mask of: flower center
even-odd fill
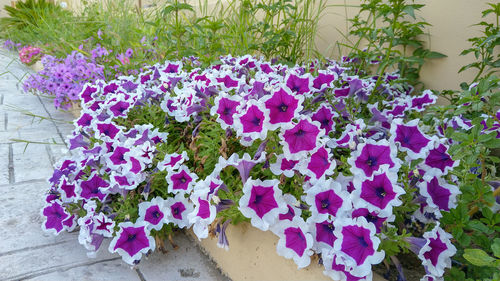
[[[286,112],[288,108],[288,105],[286,105],[283,103],[281,103],[278,108],[279,108],[279,111],[282,112]]]
[[[260,126],[260,121],[261,121],[258,117],[254,117],[251,122],[252,124],[256,126]]]
[[[371,167],[376,166],[377,164],[377,158],[372,156],[369,156],[366,162],[367,165]]]
[[[363,236],[359,236],[358,239],[358,241],[362,247],[366,247],[364,248],[368,247],[368,244],[365,240]]]
[[[377,221],[377,217],[376,217],[369,213],[369,215],[368,213],[365,217],[367,221],[367,222],[371,223],[375,223]]]
[[[408,144],[410,143],[410,137],[408,136],[404,136],[403,141],[403,143]]]
[[[254,203],[257,204],[258,204],[262,201],[263,197],[262,195],[256,195],[255,198]]]
[[[153,217],[158,218],[160,217],[160,213],[157,211],[155,211],[152,213]]]
[[[387,194],[384,188],[383,187],[379,187],[375,189],[375,194],[376,192],[377,197],[382,198],[384,198],[386,195]]]
[[[174,215],[177,215],[179,213],[179,209],[178,208],[174,208],[172,211]]]
[[[182,177],[178,180],[182,183],[186,183],[186,181],[187,181],[185,177]]]
[[[301,129],[299,129],[294,135],[298,137],[301,137],[305,135],[305,131]]]
[[[134,241],[136,238],[136,234],[129,234],[127,238],[127,241],[130,242]]]
[[[444,161],[448,161],[449,159],[448,155],[447,155],[443,153],[442,155],[441,153],[441,160]]]
[[[223,115],[229,115],[231,112],[231,108],[227,107],[225,107],[223,111]]]
[[[322,200],[321,203],[321,207],[324,209],[328,208],[330,204],[330,202],[326,199],[324,200]]]

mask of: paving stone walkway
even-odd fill
[[[31,70],[20,64],[13,54],[0,49],[0,281],[13,280],[52,280],[97,280],[127,281],[132,280],[148,281],[163,280],[226,280],[207,257],[203,254],[192,240],[182,233],[175,234],[174,240],[179,246],[178,250],[171,249],[166,255],[156,252],[133,269],[122,261],[118,254],[110,254],[107,250],[109,241],[101,246],[96,258],[91,259],[87,257],[85,249],[78,242],[78,232],[65,233],[55,236],[44,233],[40,226],[42,222],[40,211],[44,203],[44,195],[48,188],[47,178],[51,175],[52,165],[62,156],[68,152],[64,137],[69,134],[73,127],[69,122],[73,117],[69,114],[55,110],[49,98],[23,93],[20,82]],[[28,112],[51,119],[34,118],[24,114]],[[27,146],[24,141],[34,142]]]

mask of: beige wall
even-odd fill
[[[474,70],[457,74],[460,67],[473,61],[473,56],[459,56],[460,52],[470,46],[468,38],[480,35],[479,28],[473,25],[481,20],[481,11],[486,8],[486,3],[496,0],[417,0],[414,2],[426,4],[419,15],[433,26],[426,28],[430,36],[423,39],[428,42],[430,49],[446,54],[447,58],[429,61],[424,67],[421,73],[423,82],[430,88],[439,90],[446,89],[458,89],[458,85],[464,81],[469,82],[474,76]],[[334,42],[341,42],[345,41],[342,35],[347,33],[347,25],[346,18],[351,17],[358,12],[358,8],[344,6],[358,6],[361,0],[327,0],[328,7],[320,21],[317,45],[323,54],[334,58],[338,57],[339,53]],[[73,8],[77,8],[80,0],[58,0],[57,2],[65,1]],[[143,5],[159,0],[140,0]],[[0,4],[8,4],[11,0],[0,0]],[[219,0],[208,0],[207,3],[217,3]],[[195,5],[199,0],[188,0]]]

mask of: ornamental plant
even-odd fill
[[[498,50],[500,43],[500,4],[489,3],[488,8],[483,11],[483,17],[488,15],[493,16],[493,24],[483,20],[479,25],[484,28],[481,36],[469,39],[473,46],[462,53],[464,54],[473,53],[477,61],[464,66],[460,71],[467,69],[477,69],[477,74],[471,83],[461,83],[462,91],[446,91],[441,95],[449,100],[449,105],[432,108],[426,121],[430,125],[438,127],[439,136],[445,136],[453,140],[449,151],[454,159],[460,160],[460,164],[453,173],[460,183],[459,187],[462,193],[458,198],[457,208],[444,213],[442,219],[443,227],[453,235],[457,251],[453,268],[447,280],[499,280],[500,232],[500,175],[498,168],[500,143],[500,78],[494,75],[500,68]]]
[[[119,254],[128,264],[137,264],[143,256],[160,248],[175,228],[191,228],[198,238],[216,237],[219,247],[230,247],[225,232],[230,225],[246,222],[263,231],[271,231],[278,237],[277,254],[295,261],[299,269],[308,266],[312,256],[321,256],[326,274],[336,280],[372,279],[372,265],[391,260],[397,262],[397,253],[412,251],[426,269],[428,279],[441,278],[456,251],[449,234],[442,229],[440,222],[443,213],[454,209],[459,191],[450,172],[460,163],[449,156],[450,139],[436,135],[434,127],[421,125],[422,112],[438,98],[430,90],[415,94],[412,88],[394,82],[397,74],[384,74],[382,84],[377,76],[362,79],[352,73],[348,65],[329,61],[291,67],[272,63],[249,56],[237,57],[223,56],[218,64],[198,69],[199,62],[192,58],[152,65],[136,76],[123,76],[108,82],[87,83],[80,94],[82,109],[81,116],[74,121],[75,129],[68,139],[71,155],[59,161],[49,182],[51,186],[43,210],[43,229],[54,234],[79,228],[79,241],[92,255],[99,250],[104,238],[112,239],[108,250]],[[373,95],[375,84],[379,94]]]
[[[41,49],[37,47],[31,46],[25,46],[19,50],[19,57],[21,62],[27,65],[32,65],[38,61],[41,57],[43,54]]]
[[[41,60],[43,66],[43,70],[37,73],[30,75],[23,83],[23,90],[27,92],[36,92],[51,96],[54,96],[54,105],[56,108],[69,109],[75,101],[79,101],[79,94],[86,82],[93,82],[104,78],[103,67],[91,61],[81,53],[77,51],[74,51],[62,60],[49,55],[43,56]]]

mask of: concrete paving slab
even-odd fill
[[[12,143],[13,150],[14,166],[15,181],[20,182],[24,181],[45,179],[52,174],[52,166],[49,160],[47,152],[43,144],[29,144],[27,147],[25,143]]]
[[[86,281],[115,281],[119,280],[126,281],[141,281],[136,271],[131,269],[120,260],[112,260],[110,261],[100,261],[96,264],[73,267],[69,269],[61,268],[54,272],[37,276],[32,278],[27,278],[24,280],[37,281],[45,281],[49,280],[54,281],[82,281],[82,277],[83,275]]]
[[[51,99],[22,93],[19,79],[31,71],[16,61],[15,54],[7,54],[0,51],[0,69],[11,71],[5,75],[0,75],[0,118],[4,112],[8,119],[0,122],[0,192],[0,231],[1,235],[0,246],[0,281],[13,280],[65,280],[125,280],[157,281],[170,280],[226,280],[206,256],[202,254],[191,240],[187,239],[183,233],[178,233],[174,238],[180,250],[170,252],[166,255],[156,253],[143,260],[137,268],[131,269],[129,265],[125,264],[117,254],[111,254],[107,251],[108,239],[103,244],[95,259],[87,258],[85,248],[78,243],[78,231],[71,233],[62,233],[56,237],[41,230],[42,219],[40,212],[44,205],[45,194],[49,188],[46,180],[52,173],[52,164],[67,153],[67,146],[40,144],[30,144],[25,150],[25,143],[16,143],[10,139],[23,139],[32,141],[64,143],[64,137],[70,134],[73,128],[72,124],[56,122],[52,120],[45,120],[40,123],[32,123],[32,118],[8,109],[7,103],[43,116],[71,121],[75,118],[69,113],[55,110]]]
[[[0,185],[4,185],[9,183],[9,145],[7,144],[0,144]]]
[[[166,245],[169,253],[163,254],[157,251],[149,257],[141,262],[138,266],[146,281],[179,280],[229,280],[216,269],[212,261],[206,258],[199,248],[197,244],[181,232],[177,232],[173,237],[174,242],[179,246],[175,251],[170,245]],[[155,270],[155,268],[163,268],[162,271]]]

